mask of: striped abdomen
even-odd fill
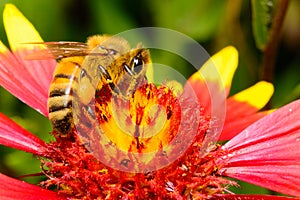
[[[48,104],[49,118],[51,121],[54,128],[61,133],[65,135],[69,132],[73,125],[72,108],[73,93],[74,88],[77,83],[79,74],[81,70],[80,65],[82,61],[80,58],[77,63],[75,58],[71,59],[63,59],[57,66],[54,75],[53,80],[50,86],[49,93]]]

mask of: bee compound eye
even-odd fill
[[[138,73],[142,70],[143,66],[143,60],[139,57],[141,56],[136,56],[135,58],[134,56],[133,63],[133,71],[136,73]]]

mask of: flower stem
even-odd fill
[[[275,13],[273,23],[270,32],[270,37],[268,42],[264,50],[263,55],[263,62],[262,79],[271,82],[273,79],[273,75],[275,62],[277,54],[278,45],[280,40],[280,33],[285,16],[288,7],[289,1],[290,0],[278,0],[277,9]]]

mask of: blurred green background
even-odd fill
[[[147,0],[143,1],[101,0],[62,0],[58,1],[48,0],[0,0],[0,7],[1,14],[6,3],[14,3],[20,10],[34,25],[45,41],[78,41],[85,42],[88,36],[98,34],[116,34],[122,31],[134,28],[151,26],[169,28],[185,34],[197,40],[211,55],[227,45],[234,45],[239,51],[239,67],[235,75],[232,87],[232,94],[244,89],[258,81],[264,79],[263,53],[257,46],[255,40],[258,36],[253,33],[253,15],[250,1],[198,0],[185,1],[175,0]],[[282,29],[282,33],[276,33],[281,35],[278,48],[278,53],[272,74],[268,75],[275,86],[275,93],[269,105],[270,108],[275,108],[300,97],[300,1],[291,0]],[[51,129],[48,120],[12,96],[2,88],[0,88],[0,111],[13,119],[30,131],[47,141],[52,140],[48,133]],[[32,155],[0,146],[0,172],[14,176],[40,172],[39,163]],[[187,77],[192,74],[194,69],[189,67],[184,67],[185,61],[166,55],[163,60],[169,65],[179,69]],[[234,192],[247,193],[266,193],[270,191],[242,183],[242,187]],[[0,38],[7,45],[7,40],[1,19],[0,26]],[[34,183],[40,180],[34,177],[26,180]],[[154,60],[161,55],[155,52]]]

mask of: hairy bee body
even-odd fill
[[[89,38],[86,44],[82,43],[68,42],[49,43],[48,47],[56,58],[62,58],[56,67],[51,85],[50,84],[48,103],[49,118],[54,128],[63,135],[67,135],[74,125],[73,118],[73,103],[74,97],[81,105],[88,105],[94,97],[96,89],[101,88],[104,84],[109,85],[112,91],[125,98],[133,91],[138,82],[145,79],[146,65],[151,63],[149,51],[143,48],[139,44],[136,48],[130,49],[129,45],[126,40],[117,37],[103,36],[94,36]],[[89,118],[95,118],[90,114]]]
[[[73,92],[73,88],[76,87],[77,82],[81,67],[82,59],[76,59],[74,63],[74,58],[70,59],[66,59],[62,61],[57,65],[51,85],[50,85],[48,102],[49,118],[51,120],[53,127],[57,130],[62,133],[66,133],[71,129],[72,123],[72,110]]]

